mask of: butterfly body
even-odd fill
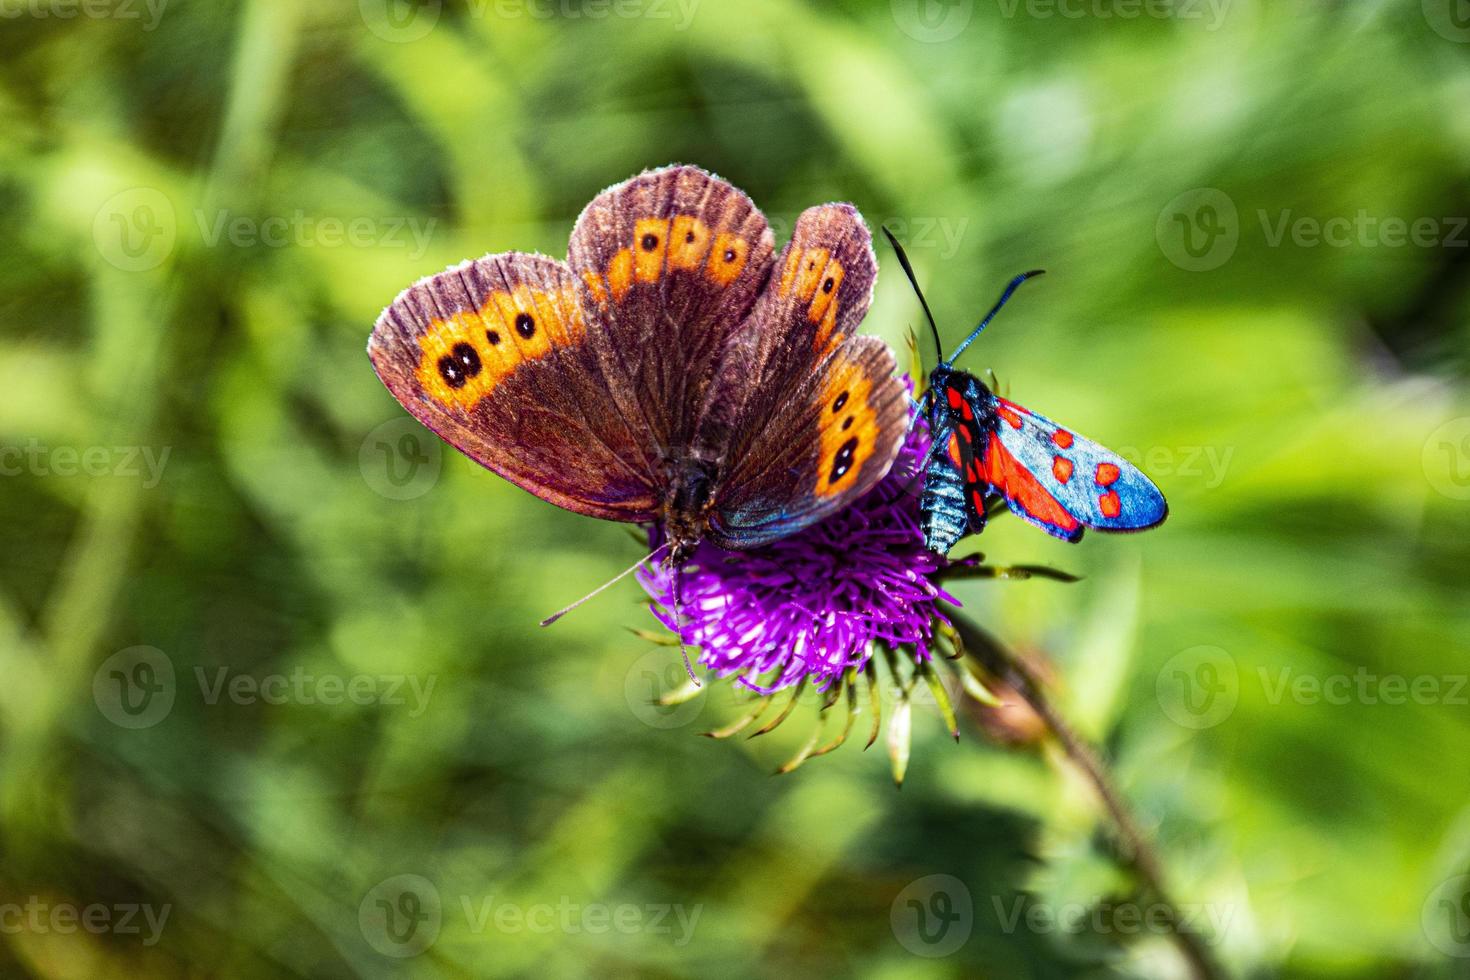
[[[645,173],[598,194],[576,221],[565,260],[514,252],[486,255],[421,280],[402,292],[380,316],[367,345],[374,369],[396,399],[419,420],[473,460],[552,504],[589,516],[661,527],[671,563],[683,563],[703,539],[728,548],[753,548],[813,523],[865,492],[887,472],[905,435],[906,397],[886,344],[854,333],[870,303],[877,268],[867,228],[850,204],[825,204],[804,211],[779,255],[765,218],[741,191],[697,167],[675,166]]]

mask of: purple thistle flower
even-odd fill
[[[918,522],[917,473],[931,445],[926,423],[917,420],[889,472],[869,493],[829,518],[761,548],[743,552],[727,551],[705,541],[680,571],[660,566],[640,569],[637,578],[652,598],[651,612],[688,646],[700,648],[699,662],[721,677],[738,675],[738,682],[761,694],[771,694],[808,678],[824,690],[851,669],[865,666],[876,643],[913,649],[919,662],[929,660],[937,620],[947,623],[938,603],[960,604],[937,584],[937,574],[951,563],[927,549]],[[674,575],[681,575],[682,625],[674,620]]]

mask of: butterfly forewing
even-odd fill
[[[574,226],[568,263],[581,283],[590,344],[614,401],[647,437],[653,454],[665,457],[688,450],[710,403],[712,379],[738,328],[748,318],[772,267],[773,241],[766,219],[743,192],[695,167],[674,167],[643,174],[603,192],[588,205]]]
[[[651,521],[658,507],[656,465],[636,427],[625,420],[601,379],[600,366],[589,345],[575,282],[566,264],[542,256],[508,253],[476,259],[419,281],[402,292],[380,316],[367,346],[375,371],[392,393],[416,418],[462,452],[522,488],[570,510],[609,520]]]

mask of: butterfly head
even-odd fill
[[[695,458],[683,457],[669,463],[668,497],[664,507],[663,522],[666,539],[669,543],[669,551],[664,563],[671,567],[677,567],[688,561],[709,532],[712,507],[712,493],[717,474],[716,464]]]

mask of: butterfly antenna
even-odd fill
[[[1007,286],[999,299],[985,317],[969,336],[965,339],[948,359],[942,363],[946,367],[952,365],[962,353],[989,324],[1018,288],[1023,283],[1030,279],[1044,274],[1045,270],[1031,270],[1014,277]]]
[[[545,627],[549,626],[568,613],[572,611],[609,588],[634,572],[644,564],[669,548],[670,544],[666,542],[611,579],[569,605],[541,621],[540,626]]]
[[[683,637],[682,630],[683,623],[682,614],[682,583],[683,577],[682,566],[673,568],[674,581],[673,588],[675,631],[686,672],[693,683],[697,686],[701,686],[692,666]]]
[[[887,227],[883,225],[882,230],[893,248],[908,279],[919,300],[932,331],[936,345],[937,356],[942,356],[943,345],[936,324],[909,260],[899,241]]]

